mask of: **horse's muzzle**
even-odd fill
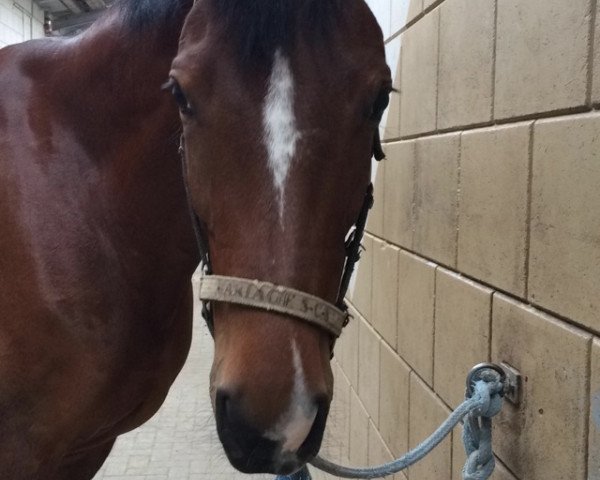
[[[215,413],[218,434],[230,463],[238,470],[247,474],[265,473],[279,475],[289,475],[299,470],[317,454],[321,445],[329,408],[329,399],[318,397],[314,399],[316,411],[317,412],[309,432],[299,448],[295,451],[285,451],[284,446],[284,441],[276,440],[270,432],[263,432],[251,425],[244,414],[235,396],[223,390],[218,390],[215,399]]]

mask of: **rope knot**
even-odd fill
[[[503,385],[497,381],[488,383],[484,381],[476,381],[474,388],[475,393],[473,397],[479,397],[481,402],[480,406],[473,412],[477,416],[490,418],[498,414],[501,410],[503,403],[502,393]]]
[[[483,369],[477,373],[477,377],[468,388],[467,395],[478,406],[466,416],[463,431],[463,441],[468,458],[463,469],[463,480],[485,480],[490,478],[495,467],[495,460],[492,449],[492,425],[491,418],[499,413],[502,407],[504,386],[501,375],[497,371],[490,369]]]

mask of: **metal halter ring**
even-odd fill
[[[502,367],[496,364],[490,363],[482,363],[473,367],[469,373],[467,377],[466,384],[466,397],[471,398],[473,394],[474,383],[479,380],[484,380],[481,376],[482,372],[488,370],[492,370],[500,375],[500,382],[504,385],[504,389],[501,394],[504,395],[504,390],[506,389],[506,383],[507,377],[506,373]]]

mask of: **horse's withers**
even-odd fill
[[[373,140],[385,103],[380,100],[391,92],[390,72],[385,63],[382,33],[363,1],[311,0],[287,2],[285,7],[262,1],[248,7],[248,2],[209,0],[197,3],[186,20],[178,55],[173,64],[171,85],[181,109],[186,147],[186,174],[192,208],[201,221],[200,233],[208,247],[214,274],[262,280],[300,290],[335,304],[345,259],[344,239],[360,213],[369,180]],[[213,304],[215,347],[211,392],[220,437],[232,465],[245,472],[291,473],[299,468],[319,451],[332,394],[330,333],[290,317],[232,304]]]

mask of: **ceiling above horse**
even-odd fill
[[[48,15],[52,25],[51,32],[56,35],[73,35],[83,30],[96,20],[101,13],[114,1],[112,0],[34,0]]]

